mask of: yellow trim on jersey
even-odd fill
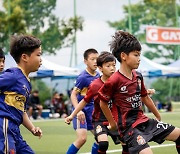
[[[20,110],[24,112],[24,105],[26,101],[26,97],[20,94],[18,94],[15,92],[6,92],[8,91],[4,92],[5,96],[5,100],[4,101],[7,105],[15,107],[15,108]]]
[[[83,96],[85,96],[88,90],[88,87],[84,87],[81,91],[80,94]]]
[[[74,86],[74,90],[78,92],[79,93],[81,94],[79,95],[85,96],[88,90],[88,87],[84,87],[81,91],[79,88],[75,87]]]
[[[74,90],[78,92],[79,94],[81,90],[79,88],[75,87],[74,86]]]
[[[91,71],[90,73],[86,67],[86,72],[92,76],[96,76],[97,72],[95,71],[92,75]]]

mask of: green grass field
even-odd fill
[[[40,139],[34,136],[28,131],[23,127],[21,127],[21,132],[24,138],[27,142],[37,154],[65,154],[67,149],[71,143],[75,140],[76,134],[75,136],[75,131],[73,130],[72,125],[68,126],[70,125],[65,124],[63,119],[59,119],[55,120],[48,120],[34,121],[33,123],[37,126],[41,127],[43,131],[43,137]],[[173,142],[166,142],[161,145],[165,146],[160,146],[157,144],[152,142],[150,145],[153,146],[153,149],[154,154],[176,154],[175,146],[174,145],[166,146],[166,145],[171,144],[173,144]],[[166,113],[161,113],[162,119],[162,121],[169,123],[178,127],[180,127],[180,112],[164,112]],[[80,149],[79,153],[87,153],[91,151],[91,147],[94,140],[93,136],[90,132],[88,135],[88,139],[85,145]],[[122,153],[119,151],[114,152],[116,151],[114,150],[119,150],[121,149],[121,145],[114,145],[110,138],[110,142],[109,151],[108,153],[115,153],[113,154]],[[153,117],[152,114],[148,114],[149,117]],[[159,147],[155,147],[154,146],[158,146]]]

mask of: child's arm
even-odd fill
[[[71,113],[71,115],[66,118],[65,119],[65,123],[70,124],[70,123],[75,116],[76,114],[77,116],[78,112],[82,110],[85,106],[87,104],[84,100],[83,98],[76,107],[74,111]],[[82,114],[78,116],[78,118],[80,121],[84,121],[85,117],[85,116],[86,115]]]
[[[39,127],[35,127],[31,121],[30,120],[26,112],[24,112],[23,117],[23,124],[22,122],[23,126],[25,126],[33,135],[38,136],[39,136],[40,139],[42,136],[42,131]]]
[[[151,98],[147,95],[148,96],[142,97],[142,101],[148,108],[155,116],[157,119],[157,120],[161,120],[161,117],[159,112],[154,104],[154,103]]]
[[[110,125],[109,124],[109,129],[112,130],[117,130],[117,127],[116,122],[115,122],[113,117],[111,111],[108,106],[108,103],[105,102],[101,100],[100,102],[100,106],[104,114]]]

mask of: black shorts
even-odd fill
[[[112,140],[113,140],[114,144],[120,144],[122,141],[123,143],[122,139],[119,134],[118,131],[110,131],[107,127],[107,125],[104,125],[103,122],[97,122],[93,123],[94,126],[94,131],[95,139],[98,143],[98,136],[104,134],[111,136]]]
[[[132,154],[137,154],[142,150],[148,147],[149,147],[148,142],[152,141],[156,142],[160,144],[164,142],[166,137],[175,129],[175,127],[169,124],[158,121],[153,119],[149,119],[148,121],[141,124],[140,124],[134,128],[130,128],[126,131],[124,135],[124,139],[126,143],[128,146],[129,152]]]

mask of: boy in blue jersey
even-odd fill
[[[99,77],[99,73],[97,72],[96,71],[97,67],[97,63],[96,61],[98,56],[98,52],[94,49],[89,49],[84,52],[84,63],[87,65],[86,70],[83,71],[78,77],[76,81],[75,86],[71,94],[71,100],[74,108],[76,108],[76,107],[78,104],[84,97],[85,96],[89,86],[91,82],[95,79]],[[87,137],[87,130],[90,130],[93,134],[92,118],[92,114],[94,106],[94,103],[92,99],[91,102],[84,107],[82,111],[79,112],[75,118],[73,118],[73,126],[76,131],[77,137],[75,141],[71,144],[67,152],[67,154],[76,154],[81,147],[83,146],[86,141]],[[97,153],[98,149],[98,145],[95,143],[94,143],[92,148],[92,152],[93,154]],[[86,117],[84,122],[79,120],[82,115]]]
[[[3,72],[5,64],[5,56],[3,51],[0,47],[0,74]]]
[[[28,76],[30,72],[37,71],[41,64],[41,41],[33,36],[23,35],[18,36],[13,36],[11,41],[10,52],[11,55],[17,63],[17,67],[7,69],[4,73],[0,75],[0,140],[0,153],[11,154],[16,154],[14,153],[23,154],[34,154],[33,150],[29,146],[23,139],[20,133],[19,125],[23,124],[33,135],[41,137],[43,133],[39,127],[35,127],[29,119],[25,109],[31,89],[31,85]]]

